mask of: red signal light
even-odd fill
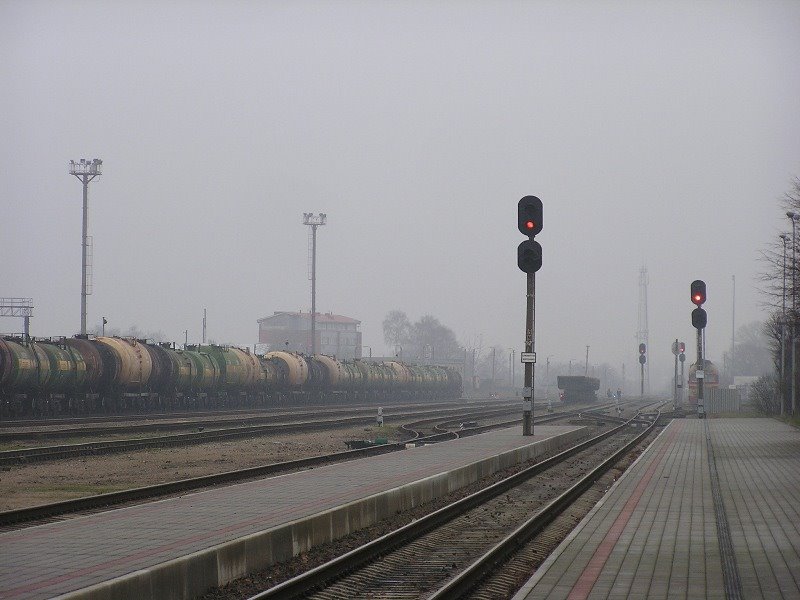
[[[700,280],[696,280],[691,283],[690,290],[690,295],[691,301],[699,307],[706,301],[706,285],[704,281]]]
[[[534,221],[528,220],[525,225],[527,229],[534,229],[535,225]]]

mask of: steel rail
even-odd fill
[[[531,538],[539,533],[559,515],[579,498],[591,485],[643,439],[652,432],[657,425],[659,419],[654,419],[648,428],[589,472],[565,492],[550,502],[540,511],[521,525],[505,538],[431,596],[427,600],[453,600],[463,597],[498,566],[503,563]]]
[[[50,446],[36,446],[4,451],[0,451],[0,465],[74,457],[86,454],[105,454],[150,448],[181,446],[223,440],[258,436],[270,433],[286,433],[375,423],[375,415],[357,416],[306,422],[295,422],[222,428],[154,437],[99,441]],[[426,415],[436,415],[440,418],[459,411],[458,407],[422,412]],[[385,415],[387,419],[402,419],[414,416],[420,416],[420,412]],[[496,412],[509,412],[502,409],[491,409],[492,415]]]
[[[281,598],[294,598],[322,586],[346,573],[374,560],[382,555],[410,542],[427,532],[443,525],[467,511],[480,505],[591,446],[623,430],[628,424],[626,423],[576,445],[552,457],[534,465],[494,484],[433,512],[377,539],[289,580],[283,582],[248,599],[251,600],[263,600]]]
[[[6,526],[48,518],[76,512],[107,507],[139,500],[156,498],[180,492],[197,490],[217,485],[238,482],[258,477],[272,475],[298,469],[311,467],[405,449],[407,443],[437,443],[454,437],[453,432],[446,432],[423,437],[417,432],[407,430],[413,438],[400,442],[373,446],[326,455],[276,463],[221,473],[106,493],[19,509],[0,512],[0,526]],[[503,428],[506,424],[481,427],[481,431],[493,428]],[[476,428],[469,433],[479,433]]]
[[[145,499],[153,499],[181,492],[197,490],[213,486],[238,482],[258,477],[273,475],[297,469],[312,467],[333,462],[338,462],[405,449],[407,443],[436,443],[457,437],[482,433],[494,429],[498,429],[519,423],[521,419],[513,421],[467,429],[456,432],[445,432],[423,437],[418,432],[408,429],[407,424],[400,427],[413,437],[401,442],[374,446],[327,455],[281,462],[181,480],[88,496],[30,507],[0,512],[0,527],[6,527],[17,524],[45,519],[81,511],[93,510]],[[576,410],[563,413],[554,414],[536,419],[537,423],[549,422],[573,416],[581,411]]]
[[[34,430],[23,431],[15,430],[2,430],[7,425],[0,422],[0,442],[5,442],[23,439],[47,439],[86,435],[109,435],[138,432],[178,431],[200,426],[205,427],[238,424],[244,425],[251,424],[284,422],[309,417],[317,417],[320,413],[320,409],[303,412],[284,412],[255,414],[251,411],[242,415],[232,414],[201,414],[202,419],[165,422],[167,417],[155,418],[153,423],[135,423],[93,426],[95,423],[86,423],[84,427],[71,427],[60,429]],[[513,404],[464,406],[451,403],[428,405],[403,405],[389,408],[406,412],[417,410],[427,412],[468,409],[477,411],[486,410],[507,411]],[[325,410],[337,415],[370,416],[374,418],[376,407],[324,407]],[[45,426],[71,425],[73,423],[49,423]],[[173,415],[171,419],[189,419],[183,415]],[[27,427],[37,427],[34,424]]]

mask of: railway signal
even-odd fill
[[[691,301],[699,307],[706,301],[706,285],[704,281],[700,280],[696,280],[691,283],[690,289],[691,297]]]
[[[518,267],[527,275],[526,312],[525,354],[534,356],[535,336],[534,310],[535,304],[535,273],[542,267],[542,246],[534,240],[534,236],[542,231],[543,223],[543,205],[541,200],[534,196],[525,196],[518,201],[518,230],[529,238],[518,246]],[[533,435],[533,422],[532,415],[534,379],[534,363],[525,361],[523,401],[523,436]]]
[[[533,239],[535,235],[541,232],[543,225],[543,206],[541,200],[534,196],[526,196],[518,201],[518,230],[530,238],[518,245],[518,267],[525,273],[530,275],[538,271],[542,265],[542,249],[540,244]]]
[[[693,280],[690,286],[690,296],[691,300],[697,307],[691,313],[692,325],[697,329],[697,364],[695,376],[697,381],[697,404],[698,418],[705,418],[703,390],[704,370],[705,362],[703,356],[703,339],[702,330],[707,326],[707,315],[705,310],[701,306],[707,300],[706,285],[704,280]]]
[[[640,378],[641,383],[640,390],[640,395],[644,397],[644,366],[646,363],[646,344],[640,342],[639,347]]]
[[[543,206],[542,202],[538,197],[532,196],[524,196],[518,203],[518,228],[520,232],[527,236],[532,237],[541,232],[543,225]]]

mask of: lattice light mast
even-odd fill
[[[639,344],[645,344],[646,348],[650,347],[649,341],[648,318],[647,295],[647,289],[649,281],[649,275],[646,267],[642,266],[640,270],[639,279],[639,295],[637,340]],[[650,392],[649,369],[649,361],[644,366],[644,381],[648,393]]]
[[[327,215],[323,212],[316,215],[312,213],[303,213],[303,224],[311,227],[310,234],[311,239],[310,256],[310,278],[312,282],[312,286],[311,299],[312,303],[311,308],[311,355],[316,354],[316,340],[315,335],[316,313],[316,238],[317,228],[326,224]]]
[[[88,184],[102,173],[102,159],[82,159],[78,162],[71,160],[69,164],[69,174],[73,175],[82,182],[83,188],[82,247],[82,277],[81,300],[81,334],[85,335],[87,331],[86,321],[87,311],[87,295],[91,295],[91,276],[89,272],[90,262],[89,264],[91,239],[87,234],[88,228]]]

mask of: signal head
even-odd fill
[[[543,210],[542,201],[538,198],[534,196],[525,196],[518,202],[518,228],[520,232],[527,236],[532,237],[541,232],[543,224]]]
[[[679,353],[683,354],[684,352],[685,354],[685,343],[683,342],[679,342]]]
[[[706,301],[706,285],[704,281],[700,280],[696,280],[691,283],[690,289],[690,293],[691,301],[699,307]]]
[[[642,354],[642,355],[646,353],[646,346],[644,343],[640,343],[639,346],[639,353]]]
[[[534,240],[525,240],[518,247],[518,267],[524,272],[528,274],[532,274],[538,271],[542,265],[542,249],[540,244]]]

